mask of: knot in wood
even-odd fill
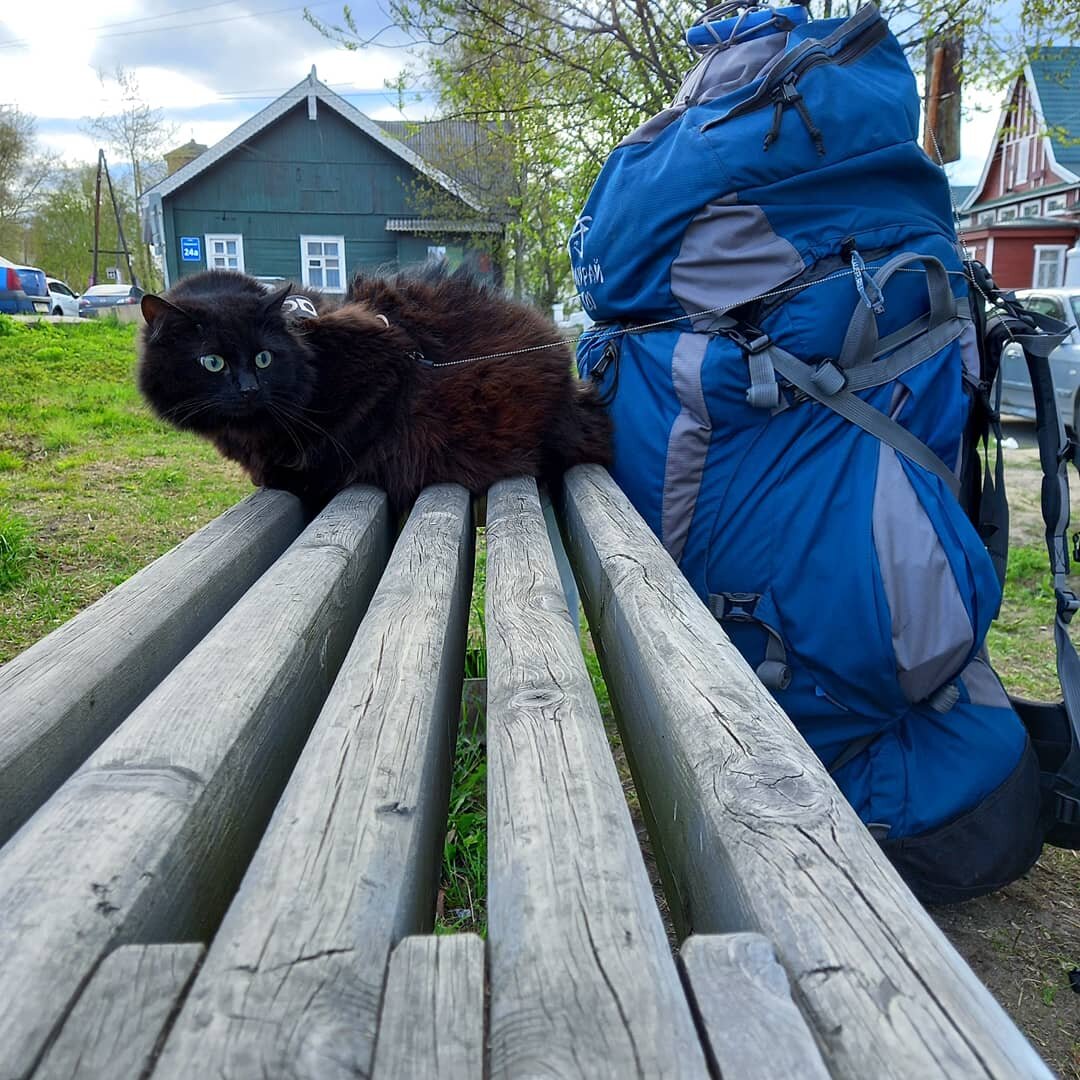
[[[522,709],[540,709],[561,704],[565,699],[564,692],[554,687],[540,687],[538,688],[524,689],[515,694],[511,700],[511,707]]]

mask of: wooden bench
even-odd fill
[[[381,493],[357,486],[342,493],[307,527],[292,497],[267,490],[253,495],[0,670],[0,1075],[7,1077],[211,1078],[752,1077],[1050,1077],[1046,1066],[900,882],[820,765],[603,469],[571,471],[557,507],[682,946],[674,956],[650,884],[554,560],[535,483],[528,478],[496,484],[487,498],[488,936],[431,934],[457,724],[474,552],[472,508],[464,490],[446,485],[425,491],[396,537]]]

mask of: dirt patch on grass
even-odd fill
[[[1071,989],[1070,972],[1080,968],[1080,853],[1048,848],[1034,868],[1026,877],[991,895],[953,907],[929,909],[933,918],[1052,1068],[1065,1080],[1080,1080],[1080,994]]]
[[[1012,546],[1039,544],[1044,541],[1044,528],[1041,509],[1041,494],[1040,490],[1042,474],[1037,449],[1020,447],[1016,449],[1004,449],[1006,485],[1010,509],[1010,542]],[[1073,470],[1070,479],[1070,519],[1073,531],[1080,527],[1080,478]]]

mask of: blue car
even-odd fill
[[[48,315],[52,307],[44,271],[34,267],[22,266],[0,259],[0,312],[7,314],[37,314]]]

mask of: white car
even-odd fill
[[[1080,436],[1080,285],[1061,288],[1018,290],[1015,297],[1025,306],[1066,323],[1070,332],[1068,338],[1050,354],[1050,367],[1059,411],[1065,424]],[[1018,344],[1010,343],[1002,350],[1001,371],[1002,391],[1001,412],[1029,419],[1035,419],[1035,409],[1029,374],[1022,350]]]
[[[79,309],[78,296],[65,282],[47,276],[46,281],[50,299],[50,314],[57,316],[63,316],[78,317],[80,313]]]

